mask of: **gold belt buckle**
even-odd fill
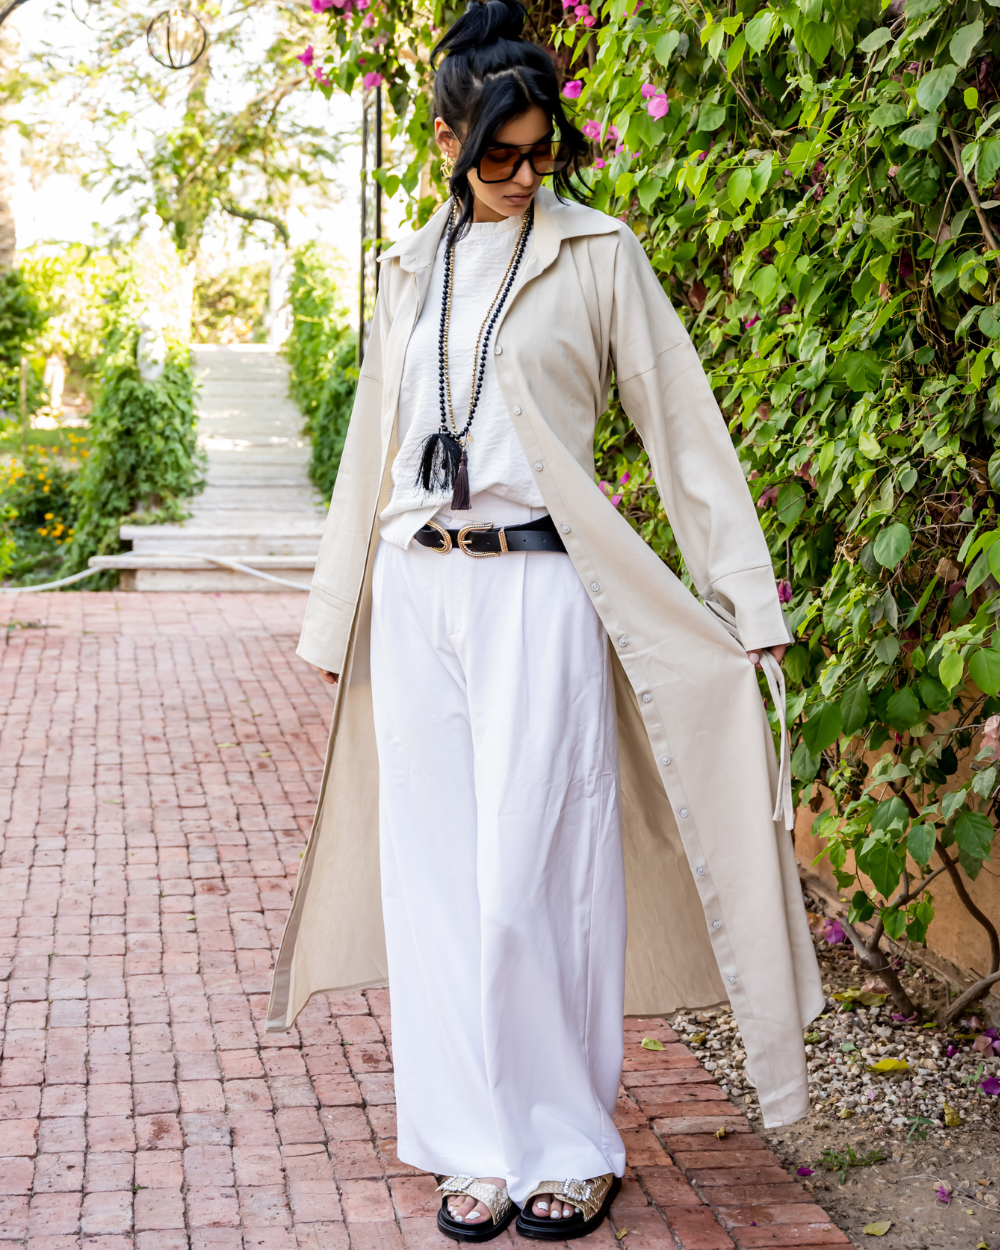
[[[501,550],[497,552],[478,552],[473,550],[468,546],[470,533],[478,531],[493,531],[493,523],[477,523],[468,525],[459,531],[457,540],[460,550],[466,555],[473,558],[489,558],[507,553],[508,550],[503,526],[499,531],[500,544]]]
[[[428,526],[438,532],[443,538],[444,542],[444,546],[434,547],[429,549],[440,554],[445,554],[450,552],[453,546],[451,537],[447,530],[432,520],[427,522]]]

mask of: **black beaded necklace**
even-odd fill
[[[534,206],[532,201],[524,214],[511,260],[480,328],[474,353],[472,385],[466,422],[461,430],[457,426],[452,407],[449,372],[448,347],[453,281],[455,239],[454,230],[459,211],[457,203],[453,208],[450,224],[451,234],[444,254],[444,276],[439,337],[439,388],[440,428],[425,439],[417,481],[427,493],[440,493],[452,489],[451,509],[463,512],[471,507],[467,460],[467,444],[471,440],[470,429],[475,416],[482,387],[490,339],[497,320],[513,285],[526,248],[533,222]]]

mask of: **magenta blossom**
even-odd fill
[[[949,1044],[945,1051],[946,1058],[950,1058],[954,1056],[957,1052],[957,1048],[953,1045]]]
[[[614,150],[614,154],[618,155],[625,151],[625,145],[622,143],[618,143]]]
[[[763,509],[769,506],[777,498],[778,490],[777,486],[772,486],[764,491],[759,497],[756,505],[758,509]]]
[[[935,1197],[937,1202],[942,1205],[948,1205],[951,1200],[951,1193],[947,1186],[942,1183],[937,1186],[935,1190]]]
[[[333,6],[334,0],[311,0],[311,8],[314,13],[320,13]]]
[[[582,132],[588,139],[599,139],[601,132],[601,128],[599,123],[595,120],[587,120],[582,127]]]
[[[831,945],[843,943],[848,938],[840,920],[836,918],[828,919],[825,927],[824,936],[825,941]]]
[[[647,83],[642,86],[640,93],[643,98],[649,99],[660,93],[660,90],[655,85]]]
[[[618,508],[622,500],[623,496],[620,494],[617,494],[610,496],[610,502],[613,507]]]
[[[584,4],[577,4],[573,10],[574,14],[578,17],[587,17],[590,13],[589,5]]]
[[[985,1093],[991,1096],[995,1096],[1000,1095],[1000,1081],[996,1076],[991,1076],[980,1083],[979,1088]]]
[[[814,1174],[813,1170],[806,1166],[801,1166],[796,1170],[796,1175],[803,1177],[807,1177]]]
[[[792,586],[786,578],[778,582],[777,589],[778,597],[780,603],[785,604],[789,603],[793,596]]]
[[[306,46],[306,47],[302,53],[298,55],[298,58],[307,69],[313,64],[314,56],[314,49],[311,44]]]
[[[670,105],[666,96],[662,94],[658,94],[648,100],[647,105],[647,111],[654,120],[659,120],[666,116],[669,112]]]
[[[373,26],[375,23],[375,16],[372,12],[367,13],[362,21],[362,26],[367,28]],[[372,42],[378,43],[378,41],[376,40]]]
[[[596,24],[596,18],[592,15],[587,15],[582,19],[584,26],[590,28]]]
[[[606,162],[601,158],[597,158],[593,163],[593,168],[598,169],[604,169],[606,166]]]
[[[315,80],[322,86],[329,86],[331,85],[323,67],[317,67],[314,71]]]
[[[582,81],[574,80],[564,84],[562,94],[569,99],[578,99],[582,91],[583,85]]]
[[[614,125],[610,125],[607,130],[604,136],[604,139],[611,142],[616,142],[619,137],[619,131]]]
[[[620,476],[619,480],[620,484],[626,484],[631,478],[631,473],[627,471]]]
[[[381,86],[384,80],[380,73],[373,71],[365,74],[362,81],[363,89],[367,91]]]
[[[752,316],[745,319],[745,329],[749,330],[760,321],[760,315],[755,313]]]

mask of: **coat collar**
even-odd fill
[[[534,255],[543,270],[556,259],[562,240],[583,236],[607,234],[622,229],[622,221],[573,201],[560,202],[551,189],[542,186],[535,198]],[[380,262],[397,257],[403,271],[416,272],[432,265],[449,217],[450,202],[446,202],[435,213],[424,227],[396,243],[379,257]]]

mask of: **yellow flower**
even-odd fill
[[[47,528],[38,528],[36,532],[40,535],[47,536],[49,532]]]
[[[46,513],[44,517],[45,520],[50,520],[54,519],[54,514],[50,513]]]

